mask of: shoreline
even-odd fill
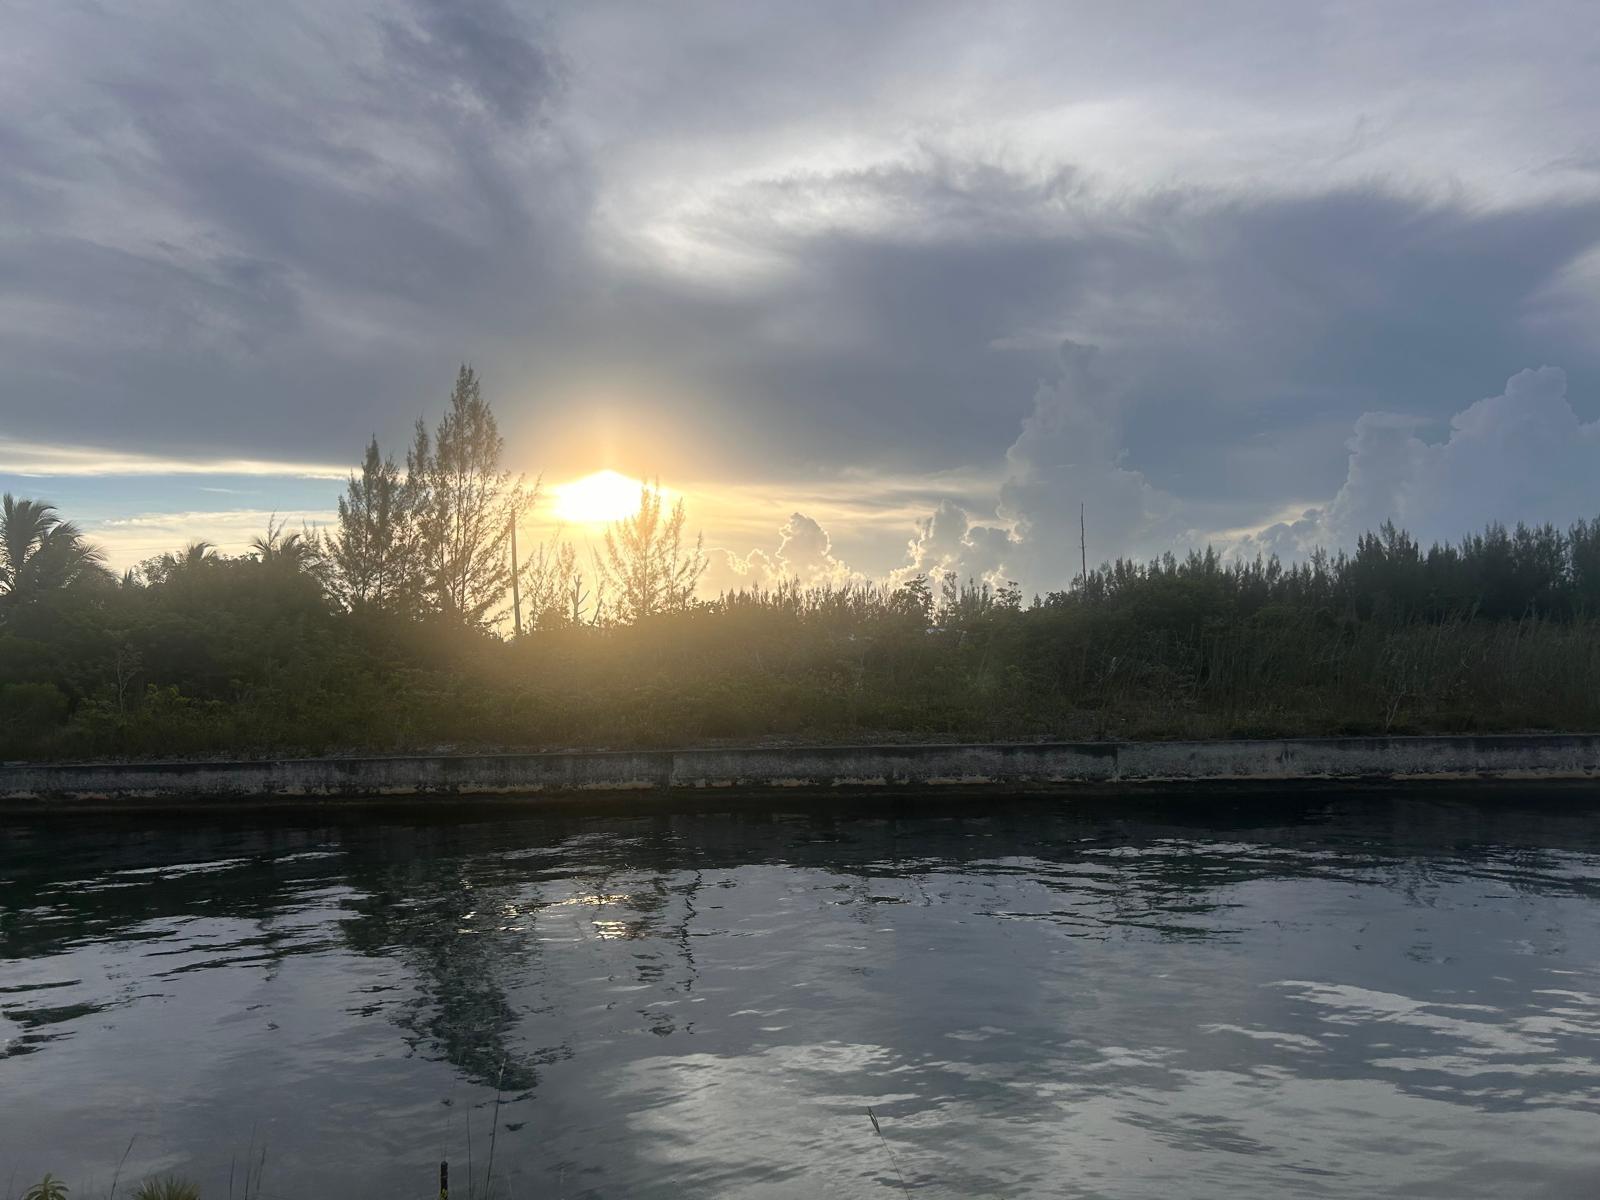
[[[666,798],[705,802],[720,797],[1039,795],[1060,797],[1204,790],[1260,791],[1287,784],[1307,788],[1428,784],[1592,784],[1600,791],[1600,734],[1506,734],[1184,741],[931,744],[295,758],[228,761],[150,761],[123,763],[11,763],[0,765],[0,812],[141,811],[214,807],[230,810],[290,804],[354,806],[460,802],[629,801],[653,805]]]

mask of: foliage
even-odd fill
[[[14,729],[36,734],[65,718],[68,710],[68,699],[54,683],[12,682],[0,684],[0,721]]]
[[[1389,523],[1360,537],[1354,555],[1315,553],[1305,562],[1286,567],[1274,559],[1226,563],[1210,549],[1180,560],[1170,554],[1146,564],[1123,560],[1093,570],[1078,592],[1051,594],[1046,604],[1086,603],[1159,608],[1168,602],[1187,614],[1207,605],[1216,613],[1248,615],[1269,604],[1322,609],[1346,618],[1401,623],[1409,620],[1440,621],[1464,616],[1503,619],[1532,617],[1568,620],[1600,616],[1600,520],[1578,521],[1564,532],[1549,524],[1535,527],[1493,525],[1454,544],[1436,544],[1425,551],[1413,537]]]
[[[1456,543],[1424,547],[1391,524],[1362,537],[1351,554],[1314,554],[1304,562],[1228,561],[1211,551],[1102,565],[1068,589],[1025,602],[1016,585],[917,577],[896,586],[782,587],[695,600],[706,558],[682,507],[645,488],[636,514],[614,526],[587,573],[567,543],[535,547],[518,569],[529,633],[511,642],[498,619],[511,581],[506,538],[531,493],[499,466],[500,438],[473,371],[464,366],[435,437],[419,425],[404,475],[370,443],[331,540],[273,522],[247,555],[230,557],[201,542],[145,562],[118,583],[48,504],[6,496],[0,533],[0,757],[22,758],[641,746],[728,740],[861,740],[1215,736],[1600,728],[1600,518],[1565,529],[1491,526]]]
[[[328,559],[321,536],[315,531],[308,528],[296,533],[285,534],[283,523],[270,518],[266,534],[252,539],[250,555],[267,568],[287,575],[308,574],[321,579],[325,578]]]
[[[0,601],[10,607],[37,600],[61,589],[85,583],[103,582],[106,578],[99,551],[85,543],[74,524],[60,520],[53,506],[28,499],[17,500],[8,492],[0,500]]]
[[[417,552],[425,599],[432,611],[482,628],[499,618],[510,583],[507,543],[511,527],[534,501],[538,484],[530,495],[523,478],[499,469],[503,444],[492,409],[482,397],[480,382],[471,366],[462,365],[446,411],[431,440],[420,420],[407,461],[408,486],[413,490]]]
[[[407,618],[374,610],[344,612],[307,573],[285,573],[258,559],[211,556],[149,584],[63,593],[0,621],[0,753],[8,757],[192,755],[656,745],[741,740],[903,740],[1266,735],[1600,728],[1600,628],[1572,596],[1571,567],[1534,583],[1536,604],[1507,591],[1470,550],[1450,567],[1497,599],[1465,594],[1453,607],[1397,601],[1398,584],[1369,554],[1293,567],[1225,563],[1211,555],[1091,571],[1089,586],[1024,605],[1015,591],[956,581],[744,592],[624,622],[573,620],[549,603],[530,634],[514,643],[444,616]]]
[[[23,1200],[67,1200],[70,1189],[63,1183],[47,1173],[40,1182],[29,1188],[23,1195]]]
[[[416,489],[410,476],[402,477],[392,457],[383,457],[375,435],[366,450],[359,478],[352,473],[345,494],[338,502],[339,531],[329,545],[338,598],[347,608],[399,612],[414,604],[420,591],[417,558]]]
[[[177,580],[196,578],[218,560],[215,549],[211,544],[202,540],[189,543],[184,549],[176,553],[167,553],[144,561],[123,583],[132,585],[142,581],[156,584]]]
[[[169,1175],[145,1180],[133,1194],[133,1200],[200,1200],[200,1191],[197,1185],[179,1176]]]
[[[552,544],[542,544],[534,548],[521,568],[521,586],[530,628],[549,629],[581,625],[597,610],[592,604],[582,571],[578,568],[576,552],[570,543],[559,540]]]
[[[431,434],[423,421],[418,420],[403,472],[372,438],[366,448],[359,475],[352,474],[339,504],[338,530],[324,543],[313,534],[290,535],[275,546],[257,545],[257,558],[289,557],[325,579],[331,594],[345,609],[422,619],[438,616],[479,628],[491,628],[502,621],[513,569],[507,552],[512,530],[536,502],[540,486],[501,468],[503,441],[475,370],[462,364],[442,418]],[[526,584],[526,571],[516,581]]]
[[[617,619],[631,623],[663,613],[683,612],[692,604],[696,586],[707,565],[701,540],[697,537],[692,550],[684,546],[686,511],[682,499],[667,511],[659,488],[641,487],[640,506],[634,515],[615,524],[605,535],[602,569],[605,581],[614,593]]]

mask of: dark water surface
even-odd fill
[[[639,816],[552,814],[449,823],[370,815],[322,824],[9,825],[0,835],[0,1197],[52,1169],[83,1195],[99,1195],[132,1137],[125,1179],[179,1167],[220,1197],[265,1146],[265,1197],[428,1197],[442,1155],[465,1197],[470,1136],[479,1189],[494,1132],[494,1196],[891,1196],[904,1184],[926,1196],[1271,1197],[1600,1195],[1600,807],[1576,798],[1465,800],[1421,797],[1177,804],[1136,810],[977,801],[919,816],[907,808]]]

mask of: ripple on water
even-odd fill
[[[489,824],[183,829],[170,834],[34,831],[15,842],[0,898],[0,1171],[107,1176],[135,1132],[127,1175],[177,1166],[225,1192],[227,1164],[257,1139],[270,1147],[269,1184],[280,1194],[417,1194],[442,1156],[463,1170],[469,1129],[478,1166],[492,1128],[501,1176],[515,1195],[877,1196],[908,1186],[934,1196],[1575,1196],[1591,1177],[1600,1131],[1600,847],[1591,813],[1528,815],[1475,805],[1355,799],[1289,820],[1266,815],[1210,830],[1192,811],[1117,820],[1050,807],[989,805],[967,816],[930,819],[763,813],[591,818],[547,816]]]

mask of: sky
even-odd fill
[[[437,420],[460,362],[476,366],[506,436],[508,464],[548,485],[536,535],[556,536],[559,486],[601,470],[655,479],[683,498],[711,553],[710,591],[794,576],[813,583],[950,570],[1045,591],[1077,572],[1080,505],[1091,561],[1206,546],[1295,557],[1393,518],[1427,539],[1456,537],[1491,520],[1565,523],[1600,512],[1600,29],[1588,3],[831,3],[522,3],[518,0],[8,1],[0,25],[0,489],[51,501],[121,567],[202,536],[236,552],[271,519],[323,524],[370,436],[400,455],[416,419]]]

